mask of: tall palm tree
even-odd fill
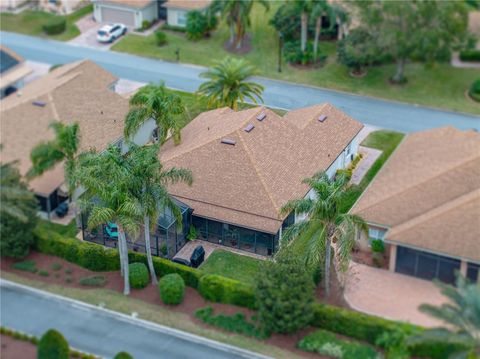
[[[366,232],[367,226],[363,219],[356,215],[341,212],[342,203],[349,195],[351,190],[348,186],[349,178],[344,174],[339,174],[331,180],[325,172],[319,172],[310,178],[306,178],[303,183],[308,184],[313,191],[313,198],[308,197],[289,201],[282,207],[281,212],[287,214],[293,212],[306,215],[305,220],[297,222],[286,229],[282,237],[282,245],[287,245],[301,235],[310,234],[307,251],[304,255],[305,260],[308,265],[319,265],[324,259],[324,274],[325,296],[328,297],[330,285],[331,244],[335,243],[336,251],[335,256],[342,270],[347,269],[356,236],[359,230]]]
[[[301,51],[304,52],[306,51],[307,40],[308,34],[308,20],[309,14],[312,9],[312,0],[298,0],[294,2],[295,9],[300,13],[301,35]]]
[[[131,188],[133,197],[137,199],[142,213],[144,234],[147,260],[151,275],[152,283],[156,285],[157,281],[151,254],[150,235],[150,231],[155,228],[158,219],[162,211],[166,210],[170,210],[176,219],[178,228],[182,227],[182,216],[179,208],[169,195],[166,188],[166,184],[173,183],[184,182],[191,185],[193,180],[192,173],[188,170],[180,168],[172,168],[168,170],[164,170],[158,156],[159,145],[141,147],[131,144],[129,147],[129,152],[126,160],[132,182]]]
[[[126,138],[131,138],[141,126],[143,124],[150,119],[154,120],[158,128],[159,140],[161,144],[165,142],[171,132],[174,139],[175,144],[179,144],[181,140],[181,125],[178,120],[180,115],[185,115],[185,108],[180,97],[176,94],[168,90],[163,83],[158,85],[150,84],[143,87],[134,95],[130,98],[130,109],[125,119],[125,125],[124,132]]]
[[[130,294],[128,251],[126,240],[126,233],[136,238],[139,231],[139,224],[142,219],[142,210],[137,198],[133,197],[131,193],[132,183],[132,178],[125,158],[122,154],[121,149],[112,145],[103,154],[93,151],[82,154],[79,159],[78,174],[78,181],[85,190],[81,199],[82,207],[89,211],[88,228],[96,228],[101,225],[110,222],[116,224],[118,229],[118,247],[120,258],[121,273],[124,279],[124,295]]]
[[[314,53],[314,63],[317,59],[318,50],[318,46],[321,29],[322,17],[327,15],[329,18],[330,28],[333,28],[334,24],[336,20],[336,15],[333,11],[333,9],[326,0],[315,0],[312,5],[312,16],[315,20],[315,28],[314,45],[313,49]]]
[[[209,81],[202,83],[196,93],[208,99],[208,106],[215,107],[228,106],[237,111],[239,102],[244,102],[246,97],[257,104],[257,99],[263,102],[261,95],[264,89],[262,85],[252,82],[246,82],[248,78],[256,74],[255,67],[251,65],[246,61],[242,59],[237,59],[230,57],[226,57],[221,61],[217,62],[212,68],[200,74],[201,77],[209,79]]]
[[[211,6],[213,12],[220,12],[222,17],[226,19],[227,24],[230,29],[230,44],[235,45],[235,48],[241,48],[244,37],[246,32],[246,28],[250,26],[250,14],[254,3],[256,2],[260,4],[268,11],[269,7],[269,2],[266,0],[244,0],[240,1],[236,0],[215,0]]]
[[[75,174],[77,152],[79,147],[80,139],[80,129],[77,123],[66,125],[60,122],[53,122],[50,126],[53,130],[55,135],[54,139],[49,141],[40,143],[33,148],[30,155],[32,164],[32,168],[27,172],[27,178],[33,178],[41,175],[46,171],[51,169],[59,163],[64,162],[64,175],[70,200],[73,193],[76,187]]]
[[[480,285],[476,283],[470,283],[466,279],[459,275],[456,282],[456,287],[438,282],[436,283],[444,295],[448,298],[448,302],[439,306],[423,304],[419,307],[421,311],[433,317],[442,321],[448,325],[449,329],[443,328],[439,328],[429,329],[419,335],[410,338],[406,341],[411,344],[426,342],[430,343],[437,342],[456,344],[464,347],[465,349],[452,354],[450,358],[476,358],[480,357]]]

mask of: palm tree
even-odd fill
[[[46,171],[50,170],[58,164],[64,161],[64,174],[70,200],[76,187],[75,175],[76,161],[76,157],[80,141],[80,129],[77,123],[66,125],[60,122],[55,122],[50,125],[55,134],[55,138],[50,141],[40,143],[33,148],[30,155],[32,164],[32,168],[27,172],[27,178],[33,178],[41,175]]]
[[[309,13],[312,9],[312,0],[297,0],[294,4],[297,10],[300,14],[301,32],[301,51],[304,52],[306,51],[307,40],[308,34],[308,17]]]
[[[202,83],[198,90],[198,94],[208,99],[208,106],[215,107],[228,106],[237,111],[239,102],[244,102],[246,97],[257,104],[257,99],[263,102],[261,95],[264,89],[262,85],[252,82],[244,81],[257,73],[255,67],[251,65],[246,61],[242,59],[237,59],[230,57],[226,57],[222,61],[218,62],[210,69],[200,74],[201,77],[209,79],[209,81]]]
[[[142,219],[142,210],[138,200],[131,195],[132,177],[120,148],[112,145],[103,154],[93,151],[82,154],[79,159],[78,174],[78,181],[86,191],[82,195],[82,207],[89,211],[88,228],[95,228],[108,222],[116,224],[118,229],[118,247],[120,258],[121,273],[124,279],[124,294],[128,295],[130,291],[128,260],[128,250],[126,240],[126,233],[136,238],[139,231],[139,224]]]
[[[312,15],[315,20],[315,26],[314,49],[313,47],[314,55],[314,63],[316,63],[318,51],[318,46],[321,29],[322,16],[328,16],[330,20],[330,28],[333,28],[334,22],[336,21],[336,17],[334,13],[332,8],[326,0],[317,0],[313,2],[312,9]]]
[[[175,144],[179,144],[181,140],[181,124],[178,120],[179,115],[185,115],[185,108],[180,97],[176,94],[166,89],[164,84],[155,85],[151,84],[143,87],[134,95],[130,98],[130,110],[126,116],[124,133],[126,138],[131,138],[141,126],[143,124],[150,119],[154,120],[158,128],[159,141],[162,145],[171,133],[174,139]]]
[[[212,12],[220,12],[222,17],[226,19],[227,24],[230,29],[230,44],[235,46],[237,49],[241,48],[244,37],[245,36],[246,28],[250,26],[250,14],[254,3],[257,2],[263,6],[268,12],[269,6],[269,2],[265,0],[244,0],[240,1],[236,0],[216,0],[211,4]]]
[[[193,180],[192,174],[189,170],[178,168],[172,168],[168,170],[164,170],[158,158],[159,145],[141,147],[131,144],[129,147],[129,152],[127,156],[127,164],[132,181],[132,196],[137,199],[142,213],[144,234],[147,260],[153,284],[158,283],[153,265],[150,242],[150,231],[155,227],[161,212],[168,209],[172,212],[177,222],[178,229],[182,227],[182,216],[178,207],[167,192],[166,185],[180,182],[184,182],[191,185]]]
[[[420,306],[420,310],[425,313],[444,322],[448,325],[449,329],[443,328],[439,328],[429,329],[418,335],[408,338],[407,342],[411,344],[439,342],[459,345],[465,349],[452,354],[450,358],[475,358],[480,357],[480,285],[473,283],[469,283],[466,279],[459,275],[456,282],[456,287],[438,282],[437,283],[443,294],[448,298],[449,302],[438,306],[423,304]]]
[[[287,214],[292,212],[306,214],[306,218],[288,227],[282,235],[282,245],[287,245],[300,235],[311,234],[308,243],[307,253],[303,254],[307,265],[319,265],[324,259],[324,274],[325,296],[329,296],[331,251],[331,243],[335,243],[336,251],[335,256],[342,270],[346,270],[348,265],[358,230],[367,232],[367,226],[363,219],[356,215],[341,212],[342,203],[349,195],[351,190],[348,186],[349,178],[344,174],[339,174],[331,180],[325,172],[319,172],[312,177],[305,179],[303,183],[308,184],[313,192],[313,198],[309,197],[289,201],[282,207],[281,212]]]

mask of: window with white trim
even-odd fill
[[[177,25],[180,26],[185,26],[186,24],[186,12],[182,11],[178,11],[177,14]]]
[[[369,239],[369,243],[370,242],[373,240],[378,239],[383,241],[386,231],[385,229],[374,227],[369,227],[368,235]]]

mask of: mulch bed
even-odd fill
[[[21,260],[35,260],[38,270],[45,270],[49,272],[49,276],[42,276],[37,273],[32,273],[12,268],[13,264],[19,261],[8,258],[3,258],[0,264],[1,271],[11,272],[26,278],[47,283],[76,288],[87,289],[95,288],[80,285],[79,280],[85,277],[103,275],[107,280],[107,284],[101,288],[123,293],[123,280],[119,271],[113,272],[94,272],[56,257],[43,254],[33,251],[29,256]],[[206,301],[194,288],[186,287],[184,302],[176,306],[171,306],[163,304],[160,298],[157,287],[150,284],[145,289],[132,289],[130,296],[137,299],[166,308],[172,311],[188,314],[195,323],[207,328],[219,330],[202,322],[195,317],[195,310],[209,306],[213,308],[215,314],[225,314],[230,315],[241,312],[249,319],[255,312],[246,308]],[[292,352],[298,355],[309,358],[323,358],[319,354],[309,353],[297,349],[296,345],[299,340],[317,328],[307,328],[292,335],[286,335],[274,334],[264,342]],[[336,285],[332,285],[330,303],[340,303],[339,298],[340,289]],[[323,294],[321,289],[317,289],[317,298],[322,298]],[[2,358],[18,358],[21,356],[8,356],[2,352]],[[57,270],[52,269],[53,264],[62,265],[61,269]],[[66,283],[65,277],[71,277],[73,281]],[[70,274],[64,273],[67,268],[71,270]],[[28,346],[30,343],[20,343],[21,346]],[[17,344],[11,344],[12,348],[17,348]],[[24,356],[26,358],[30,358],[29,354]]]
[[[372,252],[364,251],[365,250],[360,250],[352,253],[352,260],[357,263],[367,265],[369,266],[379,268],[374,264],[373,259]],[[384,269],[388,269],[389,263],[389,254],[388,256],[389,251],[386,251],[384,255],[384,262],[382,267],[380,268]]]
[[[29,342],[15,339],[9,336],[1,334],[0,337],[1,348],[0,349],[0,354],[2,359],[37,359],[37,346]]]

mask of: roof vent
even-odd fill
[[[255,126],[252,124],[248,124],[244,129],[244,131],[248,133],[249,132],[251,132],[254,128]]]
[[[265,112],[262,111],[261,113],[256,116],[256,119],[259,121],[263,121],[266,117],[266,116]]]
[[[42,101],[33,101],[32,103],[34,106],[43,107],[46,105],[46,102]]]
[[[227,138],[223,138],[221,141],[221,143],[231,145],[235,145],[236,143],[237,142],[233,139]]]
[[[319,122],[323,122],[327,119],[327,115],[322,114],[322,115],[319,116],[318,119]]]

